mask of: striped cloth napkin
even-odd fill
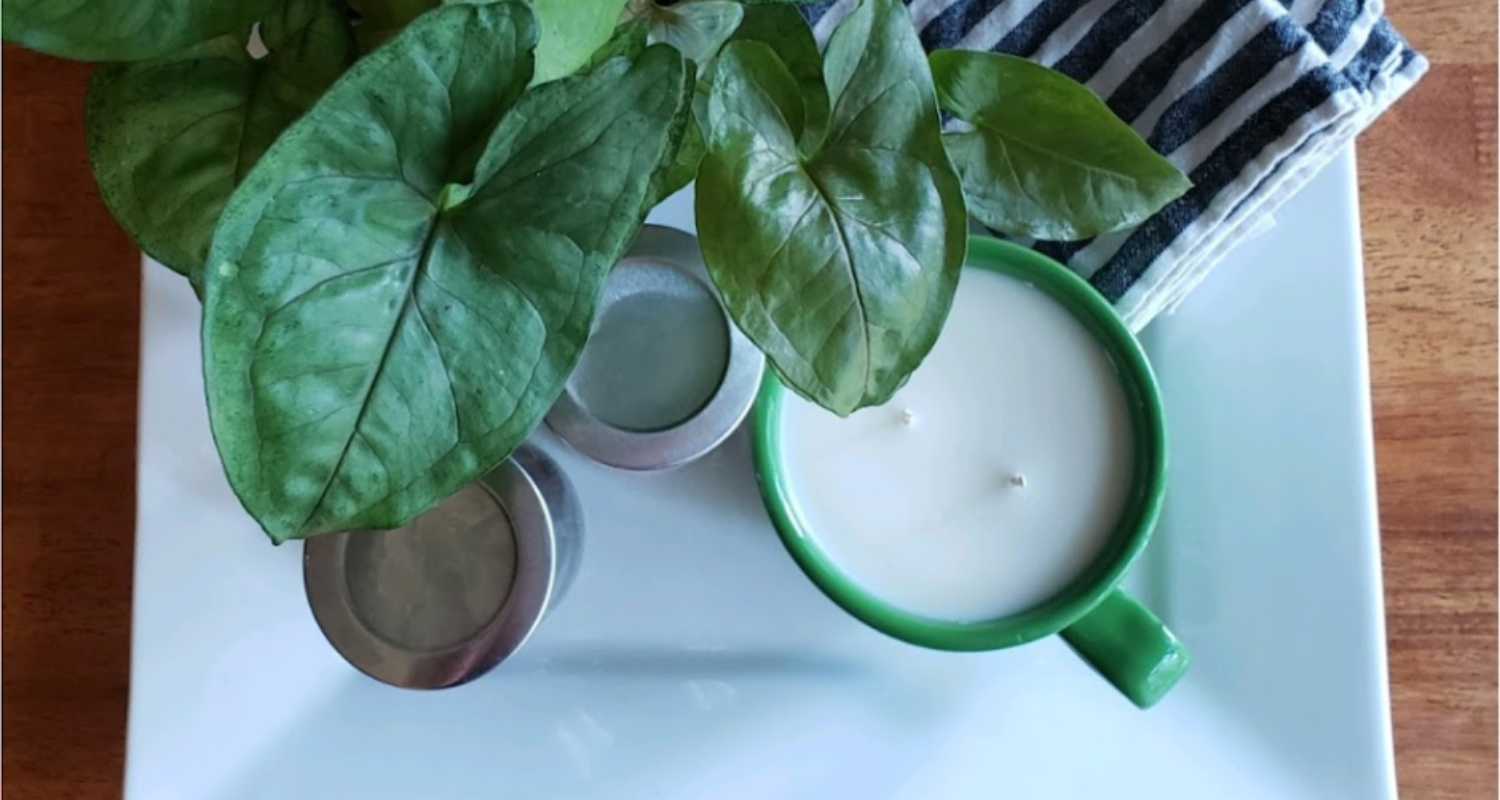
[[[1178,303],[1238,242],[1272,225],[1271,214],[1420,77],[1428,65],[1384,19],[1381,0],[905,0],[925,47],[990,50],[1027,57],[1082,81],[1194,181],[1190,191],[1139,226],[1080,242],[1022,242],[1074,268],[1110,300],[1135,331]],[[832,0],[802,7],[820,42],[824,42],[856,0]]]

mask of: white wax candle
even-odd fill
[[[1113,364],[1090,332],[1055,300],[1025,282],[984,270],[965,268],[949,320],[930,356],[890,403],[842,419],[788,392],[781,419],[784,467],[792,501],[817,545],[871,595],[918,615],[949,621],[980,621],[1010,616],[1047,600],[1086,568],[1107,540],[1122,511],[1130,480],[1133,445],[1124,392]]]

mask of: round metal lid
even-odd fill
[[[659,470],[684,464],[711,452],[735,430],[754,403],[764,366],[764,356],[731,321],[713,289],[695,237],[673,228],[644,225],[625,257],[612,269],[597,311],[593,331],[568,386],[546,416],[547,426],[578,451],[604,464],[632,470]]]
[[[522,645],[558,597],[576,567],[582,522],[575,494],[552,460],[525,444],[499,468],[397,529],[351,532],[310,538],[304,548],[304,585],[313,614],[329,643],[357,669],[387,684],[407,688],[434,689],[459,685],[484,674]]]

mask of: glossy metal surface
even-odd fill
[[[683,465],[705,455],[725,440],[739,425],[754,403],[764,365],[764,356],[724,314],[728,333],[728,350],[725,371],[717,389],[699,411],[672,427],[648,432],[624,430],[604,422],[590,413],[571,391],[564,391],[545,419],[548,427],[576,450],[606,465],[633,470],[658,470]],[[596,316],[602,317],[609,305],[636,291],[648,291],[648,285],[631,280],[628,272],[633,264],[668,265],[698,283],[717,301],[701,257],[696,237],[676,229],[657,225],[645,225],[607,285]]]
[[[578,502],[565,476],[548,456],[525,444],[513,456],[479,482],[507,515],[515,541],[515,570],[508,596],[491,619],[459,642],[436,649],[409,649],[373,631],[363,620],[348,588],[346,562],[352,538],[367,534],[362,531],[312,537],[304,545],[304,583],[311,609],[328,642],[356,668],[379,681],[404,688],[429,689],[453,687],[483,675],[519,648],[563,594],[577,570],[581,551],[582,517]],[[446,511],[441,503],[425,514],[440,515]]]

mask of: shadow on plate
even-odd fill
[[[837,656],[778,650],[708,652],[679,649],[569,647],[532,653],[468,685],[440,692],[414,692],[392,689],[353,674],[318,704],[307,709],[214,800],[288,800],[354,797],[369,800],[526,798],[530,800],[569,800],[725,796],[752,786],[797,788],[800,794],[826,785],[826,797],[852,790],[875,796],[924,762],[921,750],[942,741],[930,732],[958,699],[958,693],[923,677]],[[839,742],[836,759],[809,757],[830,742]]]

